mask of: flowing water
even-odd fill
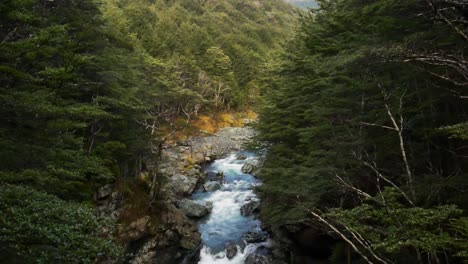
[[[249,244],[245,244],[242,238],[245,233],[250,232],[261,232],[260,221],[251,216],[243,216],[240,212],[241,206],[252,200],[258,199],[253,191],[254,187],[259,185],[260,181],[250,174],[246,174],[241,171],[242,165],[256,158],[253,154],[244,152],[240,153],[234,153],[223,159],[217,160],[207,168],[210,176],[219,171],[224,172],[224,180],[221,189],[213,192],[206,192],[199,190],[194,193],[192,199],[202,202],[213,202],[213,209],[210,215],[199,222],[199,230],[202,236],[203,247],[200,254],[200,260],[199,264],[223,263],[238,264],[243,264],[248,255],[254,252],[260,246],[266,243]],[[226,258],[225,249],[226,243],[236,243],[239,252],[231,259]],[[241,154],[247,156],[247,160],[238,160],[237,156]]]

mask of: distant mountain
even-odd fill
[[[284,0],[287,2],[293,5],[304,8],[315,7],[317,7],[318,6],[315,0]]]

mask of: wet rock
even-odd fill
[[[210,213],[213,209],[213,202],[209,201],[205,203],[205,205],[207,208]]]
[[[157,212],[151,216],[151,220],[145,225],[143,220],[138,218],[129,230],[130,234],[119,234],[119,238],[126,235],[128,239],[135,239],[125,245],[129,254],[128,263],[142,264],[153,263],[175,264],[183,263],[185,257],[192,253],[198,257],[201,243],[201,237],[196,224],[185,213],[181,208],[176,208],[174,202],[191,194],[195,189],[198,183],[205,177],[215,183],[207,182],[203,188],[213,191],[221,188],[221,184],[216,181],[215,173],[209,176],[199,173],[201,168],[195,164],[203,164],[223,156],[240,147],[255,134],[254,130],[247,127],[241,128],[225,128],[220,130],[214,135],[210,134],[194,137],[186,141],[176,142],[165,145],[161,161],[158,167],[160,175],[168,179],[168,183],[164,186],[162,192],[168,197],[163,197],[167,201],[171,201],[158,206]],[[111,211],[117,219],[121,214],[129,213],[125,208],[125,204],[129,202],[121,195],[117,195],[111,190],[102,190],[100,194],[95,194],[98,206],[107,216]],[[229,255],[233,257],[238,254],[238,248],[230,246]],[[208,211],[212,210],[213,204],[199,204],[205,207]],[[149,174],[143,178],[150,179]],[[152,171],[149,166],[146,171]],[[121,229],[126,232],[126,226]],[[148,167],[152,162],[147,162]]]
[[[184,199],[177,203],[178,208],[180,208],[183,213],[189,217],[194,218],[201,218],[209,214],[212,208],[212,204],[211,203],[211,208],[206,205],[204,205],[200,204],[188,199]]]
[[[256,200],[252,200],[247,203],[241,206],[241,214],[244,216],[249,216],[258,211],[260,206],[260,201]]]
[[[247,232],[243,237],[244,240],[248,243],[258,243],[263,242],[267,240],[268,236],[265,232]]]
[[[269,259],[266,256],[254,253],[250,254],[250,256],[249,254],[244,263],[247,264],[267,264],[271,263]]]
[[[223,171],[219,171],[217,172],[215,178],[216,176],[216,181],[220,182],[221,184],[224,180],[224,173]]]
[[[247,156],[240,154],[242,155],[239,155],[235,158],[238,160],[246,160],[247,158]]]
[[[219,182],[215,181],[212,181],[205,183],[203,186],[205,190],[205,191],[210,192],[211,192],[221,189],[221,184]]]
[[[258,167],[258,161],[256,160],[251,160],[253,161],[248,161],[242,166],[241,170],[243,173],[252,174]]]
[[[238,250],[237,246],[234,242],[230,242],[225,245],[226,257],[229,259],[231,259],[237,254]]]

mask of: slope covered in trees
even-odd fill
[[[281,1],[181,1],[105,1],[102,10],[114,35],[123,35],[121,40],[131,45],[154,67],[154,74],[164,76],[164,82],[173,92],[174,96],[180,94],[187,99],[191,96],[189,105],[180,105],[190,110],[196,105],[219,108],[244,107],[249,101],[249,96],[255,93],[258,83],[257,76],[265,60],[274,50],[278,48],[288,34],[294,20],[293,9]]]
[[[129,182],[148,167],[147,163],[156,158],[157,147],[173,131],[185,125],[197,112],[244,108],[257,90],[257,73],[271,52],[278,48],[290,31],[293,9],[282,1],[210,1],[176,0],[172,1],[80,0],[31,1],[7,0],[0,3],[0,84],[1,88],[0,157],[0,262],[13,263],[94,263],[97,258],[118,257],[122,253],[109,234],[99,234],[112,223],[95,216],[91,205],[92,195],[98,185],[119,180]]]
[[[467,126],[467,63],[463,56],[467,53],[468,43],[466,25],[468,7],[464,1],[412,0],[384,0],[376,1],[354,0],[319,1],[321,8],[302,16],[295,38],[290,42],[278,65],[273,68],[267,86],[270,87],[258,126],[260,132],[259,140],[269,149],[261,177],[264,181],[261,191],[264,203],[262,217],[275,230],[304,230],[308,228],[322,227],[316,237],[332,235],[334,242],[329,242],[330,252],[318,256],[332,263],[460,263],[467,259],[468,222],[467,213]],[[346,257],[342,244],[347,244],[353,254]]]

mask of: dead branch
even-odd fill
[[[354,191],[360,195],[367,199],[372,199],[373,197],[367,193],[363,191],[362,190],[355,187],[350,183],[347,182],[337,174],[335,172],[335,177],[336,177],[338,182],[345,187],[350,189]]]
[[[408,202],[409,203],[413,206],[415,206],[415,204],[413,202],[405,192],[392,181],[386,177],[377,169],[375,165],[371,165],[371,164],[365,161],[361,160],[361,161],[365,166],[369,168],[376,173],[377,177],[383,180],[399,191]]]
[[[436,15],[436,16],[440,18],[448,25],[459,35],[466,41],[468,41],[468,36],[450,20],[445,16],[443,14],[435,5],[433,0],[426,0],[426,2],[429,7]],[[454,1],[446,0],[445,3],[449,3],[459,5],[463,5],[465,4],[458,2],[460,1]]]
[[[0,44],[1,45],[5,43],[11,38],[14,33],[16,33],[17,29],[18,28],[15,28],[7,34]]]
[[[301,205],[303,209],[309,213],[319,221],[326,225],[352,247],[354,251],[360,255],[367,263],[372,264],[374,263],[360,250],[358,245],[353,242],[347,235],[339,230],[334,224],[327,220],[319,214],[310,209],[306,208]],[[358,233],[350,228],[345,226],[346,225],[341,224],[351,235],[356,241],[359,245],[363,247],[367,251],[368,251],[370,255],[380,263],[387,264],[388,262],[382,258],[377,255],[371,248],[371,244],[367,241]]]

